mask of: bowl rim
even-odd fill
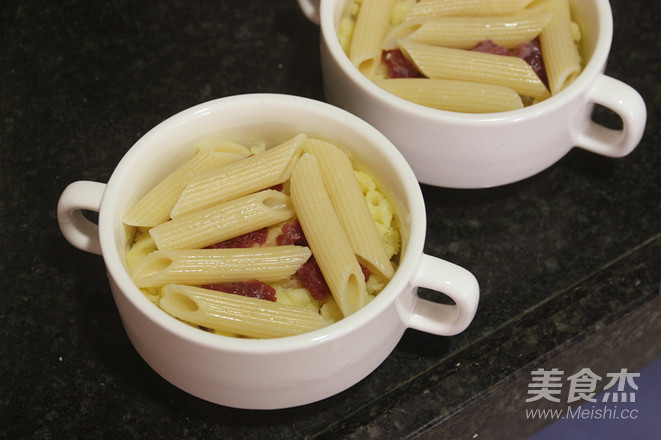
[[[99,212],[99,237],[103,256],[109,276],[115,283],[121,294],[141,315],[162,329],[194,345],[220,351],[260,354],[301,350],[324,342],[342,338],[375,318],[396,301],[400,294],[411,288],[410,283],[418,261],[422,254],[426,232],[426,215],[423,196],[412,170],[402,155],[386,137],[373,127],[353,114],[324,102],[298,96],[270,93],[257,93],[223,97],[193,106],[165,119],[137,140],[119,162],[108,181]],[[152,139],[162,135],[164,131],[173,130],[189,121],[212,113],[225,112],[237,107],[249,107],[257,105],[264,105],[276,108],[297,108],[339,121],[344,125],[358,131],[380,149],[402,184],[401,192],[407,199],[401,201],[408,209],[407,223],[409,235],[406,247],[406,253],[389,284],[369,304],[353,314],[324,328],[298,335],[271,339],[243,339],[209,333],[186,324],[171,316],[150,301],[134,284],[125,268],[117,243],[116,230],[119,214],[113,208],[121,194],[129,173],[147,151],[153,151]]]
[[[346,75],[359,87],[382,105],[396,108],[424,120],[448,122],[459,125],[496,125],[505,120],[514,120],[518,121],[535,118],[563,107],[577,96],[586,92],[596,76],[603,72],[612,43],[613,33],[613,21],[611,7],[609,1],[592,0],[598,15],[597,19],[599,34],[588,63],[584,66],[575,80],[557,94],[539,103],[520,109],[502,112],[482,113],[466,113],[435,109],[411,102],[387,92],[366,77],[355,68],[343,50],[337,37],[336,15],[338,10],[336,5],[341,3],[342,9],[348,0],[320,0],[320,23],[321,37],[332,57]]]

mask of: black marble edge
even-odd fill
[[[508,439],[523,438],[540,429],[549,421],[523,421],[525,388],[532,370],[539,368],[560,368],[585,367],[586,352],[593,352],[590,367],[603,368],[606,364],[618,370],[626,365],[632,371],[661,356],[661,347],[650,342],[649,335],[658,335],[661,330],[661,319],[650,318],[660,314],[661,292],[658,269],[661,265],[661,235],[652,238],[582,280],[552,295],[546,300],[461,350],[446,357],[433,367],[356,411],[312,437],[317,440],[332,439],[387,438],[427,439],[448,438],[469,438],[483,431],[489,439],[504,438]],[[645,355],[635,357],[636,349]]]
[[[596,372],[618,372],[622,367],[635,372],[661,356],[661,349],[658,345],[658,335],[661,331],[661,295],[655,295],[647,302],[588,334],[583,334],[573,338],[499,383],[468,404],[466,410],[456,413],[454,417],[425,427],[410,437],[417,440],[483,438],[494,440],[506,440],[525,439],[554,421],[553,419],[529,419],[524,416],[527,409],[565,409],[569,406],[574,408],[585,402],[581,401],[568,405],[565,397],[560,403],[525,403],[527,388],[530,381],[530,372],[539,368],[546,370],[556,368],[565,372],[566,376],[587,367]]]

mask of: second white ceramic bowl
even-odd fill
[[[630,153],[640,141],[646,124],[646,109],[643,99],[634,89],[620,81],[603,74],[610,48],[613,32],[611,9],[607,0],[569,0],[573,14],[583,32],[582,50],[585,67],[579,77],[563,91],[541,103],[515,111],[485,114],[466,114],[433,109],[404,100],[385,91],[362,75],[352,64],[341,48],[336,33],[340,17],[347,0],[298,0],[307,17],[321,25],[321,60],[325,93],[328,101],[357,115],[386,135],[407,159],[420,182],[437,186],[457,188],[479,188],[503,185],[530,177],[554,164],[575,146],[609,157],[621,157]],[[605,106],[621,117],[623,128],[619,130],[607,128],[591,120],[594,104]]]

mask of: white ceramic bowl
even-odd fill
[[[107,184],[85,181],[74,182],[65,189],[58,204],[58,218],[63,235],[77,248],[103,256],[114,298],[126,331],[135,348],[151,367],[173,384],[200,398],[232,407],[259,409],[283,408],[310,403],[335,394],[353,385],[374,370],[390,354],[407,327],[440,335],[452,335],[464,330],[472,320],[478,306],[479,290],[477,282],[470,272],[453,264],[423,253],[426,225],[424,201],[414,174],[396,148],[375,129],[355,116],[328,104],[302,98],[280,95],[244,95],[215,100],[184,111],[168,119],[143,136],[127,153],[116,168]],[[125,269],[124,255],[128,237],[121,217],[143,194],[185,158],[191,156],[196,142],[202,138],[217,135],[237,142],[251,137],[284,140],[299,132],[305,132],[343,145],[372,170],[392,192],[402,220],[403,243],[401,264],[385,289],[363,309],[326,328],[297,336],[267,340],[236,339],[207,333],[179,322],[151,303],[135,286]],[[457,305],[450,306],[421,299],[416,294],[418,285],[446,293]],[[99,211],[98,226],[85,219],[81,210]]]
[[[486,114],[469,114],[444,111],[425,107],[399,98],[378,87],[355,68],[341,49],[336,33],[340,15],[347,0],[299,0],[300,7],[310,19],[320,24],[321,36],[321,60],[325,94],[328,101],[357,115],[385,134],[404,155],[420,182],[437,186],[459,188],[478,188],[502,185],[527,178],[551,166],[575,146],[606,156],[621,157],[630,153],[641,139],[646,121],[646,107],[640,95],[630,86],[603,74],[611,44],[613,29],[611,10],[608,0],[570,0],[573,15],[577,17],[583,32],[583,54],[586,64],[580,76],[564,90],[548,100],[521,110]],[[619,115],[623,126],[621,130],[610,129],[591,121],[594,104],[603,105]]]

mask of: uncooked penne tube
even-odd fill
[[[573,37],[569,5],[568,0],[547,0],[547,10],[552,13],[553,17],[539,36],[550,88],[553,95],[561,91],[577,77],[581,70],[581,60]]]
[[[200,211],[196,211],[161,224],[153,228],[149,231],[159,249],[164,250],[202,248],[231,238],[285,221],[293,217],[294,213],[287,195],[275,190],[265,190],[247,195]]]
[[[420,0],[411,10],[407,16],[407,20],[419,17],[442,16],[486,16],[509,15],[515,14],[530,4],[534,0]]]
[[[551,18],[551,13],[539,11],[526,11],[517,15],[498,17],[441,17],[424,20],[420,19],[419,26],[408,35],[407,39],[414,42],[461,49],[472,49],[482,41],[490,40],[499,45],[510,49],[534,39],[539,35]],[[405,25],[400,25],[409,29],[413,29],[412,24],[419,20],[411,20]],[[397,34],[397,29],[393,29],[393,33]]]
[[[401,49],[405,52],[423,74],[429,78],[468,81],[507,87],[514,90],[521,95],[541,100],[549,97],[550,93],[542,81],[529,64],[521,58],[512,56],[505,56],[466,50],[434,46],[403,40],[400,44]]]
[[[179,250],[157,250],[148,255],[142,261],[131,275],[137,287],[155,287],[174,283],[196,285],[242,281],[256,279],[265,282],[272,282],[288,278],[298,270],[311,256],[310,248],[301,246],[288,245],[284,246],[242,248]]]
[[[171,218],[176,218],[234,198],[265,189],[284,182],[289,178],[292,169],[301,150],[306,135],[302,133],[275,147],[220,168],[199,175],[192,179],[186,187],[170,213]]]
[[[394,0],[363,0],[356,20],[349,52],[349,58],[354,65],[368,78],[372,78],[377,69],[381,59],[381,44],[387,33],[390,22]]]
[[[512,89],[506,87],[465,81],[419,78],[403,78],[399,79],[387,79],[374,82],[384,89],[397,96],[418,104],[443,110],[472,113],[482,113],[499,112],[523,108],[523,103],[518,93]]]
[[[214,149],[207,148],[198,152],[188,161],[161,181],[136,203],[125,215],[123,220],[127,225],[148,227],[155,226],[169,219],[171,211],[188,182],[195,176],[208,170],[215,169],[244,158],[245,156],[233,153],[218,151]]]
[[[160,300],[159,305],[164,311],[177,318],[190,323],[212,329],[253,338],[273,338],[291,336],[322,328],[330,324],[319,313],[308,308],[282,304],[275,302],[185,285],[171,284],[163,287],[163,296]]]
[[[330,197],[333,206],[347,234],[353,249],[360,262],[372,272],[376,272],[387,280],[395,273],[360,187],[354,173],[354,168],[348,155],[337,146],[321,140],[308,138],[305,144],[305,151],[312,153],[318,160],[324,183]]]
[[[364,276],[345,231],[334,209],[324,184],[317,158],[309,153],[304,153],[293,170],[290,182],[290,196],[302,228],[312,251],[333,296],[345,317],[355,312],[365,305],[369,299],[367,294]]]

